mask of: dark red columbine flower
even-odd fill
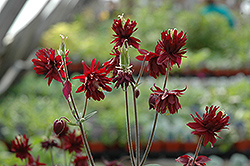
[[[49,48],[43,49],[43,48],[39,50],[38,50],[35,55],[37,56],[37,59],[32,59],[33,64],[34,62],[35,67],[33,68],[36,72],[38,74],[46,74],[45,78],[48,78],[48,85],[50,85],[53,79],[58,80],[56,81],[62,82],[61,78],[62,77],[63,78],[65,78],[65,74],[63,70],[63,64],[61,55],[55,56],[55,50],[51,49],[53,48],[47,49]],[[68,54],[68,52],[67,52],[65,56],[69,55]],[[68,57],[66,57],[66,62],[68,59]],[[65,65],[67,65],[71,62],[67,62],[67,64]],[[60,74],[61,76],[60,78]]]
[[[191,128],[195,130],[196,131],[192,131],[191,134],[200,135],[200,136],[203,135],[205,136],[204,141],[204,146],[206,146],[208,142],[211,142],[212,146],[214,146],[214,144],[216,141],[216,140],[215,136],[221,138],[216,134],[222,130],[220,129],[228,129],[229,122],[229,116],[228,116],[221,111],[217,112],[217,111],[219,108],[219,106],[216,106],[218,107],[212,105],[210,108],[207,106],[205,107],[206,113],[203,113],[203,117],[200,117],[198,113],[196,112],[195,111],[197,118],[195,118],[191,113],[191,115],[195,122],[189,122],[187,125]]]
[[[50,149],[48,148],[58,147],[58,146],[57,142],[53,139],[48,139],[45,141],[41,142],[42,149],[43,148],[46,150]]]
[[[75,166],[88,166],[88,157],[86,156],[82,156],[77,154],[75,160],[73,161],[74,165]]]
[[[118,49],[114,49],[110,55],[114,56],[116,56],[112,58],[103,64],[104,67],[106,67],[106,71],[108,74],[111,70],[113,72],[112,75],[112,77],[115,77],[117,75],[119,66],[120,66],[120,51],[119,53]]]
[[[71,79],[80,79],[80,80],[83,84],[77,89],[76,93],[83,92],[83,91],[86,92],[86,97],[89,99],[91,97],[95,100],[101,101],[99,100],[104,99],[105,95],[104,96],[103,90],[105,90],[109,92],[112,91],[112,88],[106,84],[110,84],[111,80],[111,78],[108,78],[105,69],[105,67],[103,68],[98,69],[99,64],[99,60],[96,65],[95,67],[95,59],[93,59],[90,68],[86,65],[84,61],[82,62],[84,69],[84,75],[76,76],[73,78]]]
[[[192,166],[192,165],[194,158],[188,155],[184,155],[182,156],[181,156],[176,159],[175,160],[180,163],[184,165],[182,166]],[[211,160],[212,159],[207,158],[209,157],[203,156],[198,156],[196,160],[194,166],[206,166],[205,162],[207,162]]]
[[[116,83],[114,87],[115,88],[119,88],[120,84],[122,86],[120,87],[127,89],[127,88],[129,85],[130,83],[131,85],[135,83],[134,79],[132,75],[132,71],[128,70],[130,71],[127,71],[119,70],[117,76],[111,80],[115,83]]]
[[[154,84],[155,90],[154,90],[152,86],[151,89],[152,92],[149,98],[149,109],[154,108],[156,108],[156,111],[162,114],[163,114],[168,110],[170,114],[178,113],[178,111],[181,107],[178,97],[179,97],[185,93],[183,93],[187,88],[187,87],[181,90],[169,90],[167,89],[163,90],[158,87],[155,85]],[[154,102],[154,106],[153,108],[153,104]]]
[[[79,153],[83,150],[81,149],[83,146],[83,144],[81,135],[76,136],[75,130],[71,133],[67,133],[69,134],[65,136],[64,139],[63,144],[64,144],[63,146],[64,150],[69,150],[69,153],[72,153],[74,151],[77,153]]]
[[[167,66],[165,63],[159,64],[158,65],[157,60],[159,57],[160,52],[157,46],[155,48],[155,52],[150,52],[146,50],[142,49],[138,49],[138,50],[142,55],[137,56],[136,59],[142,61],[145,59],[145,61],[148,61],[148,66],[147,64],[146,71],[149,72],[150,72],[150,76],[154,77],[156,79],[159,74],[165,75],[166,74],[166,70]]]
[[[167,64],[170,60],[170,66],[172,66],[175,64],[177,64],[179,68],[180,66],[182,57],[186,57],[182,55],[186,53],[186,48],[184,49],[181,48],[186,45],[186,39],[187,41],[186,32],[185,35],[183,31],[181,31],[178,35],[176,29],[171,29],[169,30],[163,31],[161,34],[161,40],[158,41],[159,48],[160,48],[162,52],[157,60],[158,65],[159,64],[163,64],[163,63]]]
[[[129,46],[133,46],[133,47],[138,49],[139,48],[139,44],[140,40],[134,37],[131,37],[133,33],[138,29],[136,28],[135,28],[137,24],[136,21],[130,21],[130,19],[127,19],[125,23],[123,23],[122,19],[114,19],[114,22],[112,26],[113,31],[117,34],[112,35],[116,38],[110,43],[115,43],[114,49],[115,48],[119,46],[120,48],[124,43],[126,47]]]
[[[23,135],[23,137],[19,135],[19,136],[14,138],[16,139],[11,141],[12,145],[11,151],[15,153],[16,153],[16,157],[20,158],[21,160],[25,159],[30,156],[32,155],[28,152],[31,151],[31,144],[28,144],[29,139],[25,136],[27,135]]]

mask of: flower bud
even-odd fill
[[[150,93],[149,100],[149,110],[154,109],[155,109],[155,102],[157,98],[157,95],[151,94]]]
[[[137,87],[135,90],[135,97],[138,98],[140,94],[140,91]]]
[[[65,126],[66,126],[64,121],[62,120],[58,121],[60,120],[56,119],[53,124],[53,131],[56,132],[54,133],[58,135],[64,130]]]
[[[66,37],[62,35],[60,35],[61,39],[61,43],[58,50],[57,50],[59,55],[61,55],[63,59],[64,57],[65,59],[65,56],[67,52],[66,47],[66,43],[65,45],[66,41],[67,37]]]

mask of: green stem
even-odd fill
[[[151,133],[149,139],[147,146],[142,159],[140,165],[141,166],[143,166],[146,160],[150,150],[153,140],[153,138],[155,134],[156,126],[158,119],[158,115],[160,114],[156,112],[154,121]]]
[[[29,164],[28,163],[28,161],[26,157],[25,159],[25,165]]]
[[[69,105],[71,109],[71,112],[74,117],[78,122],[78,125],[80,129],[83,142],[85,149],[87,153],[88,158],[92,166],[95,166],[94,160],[90,150],[86,135],[85,131],[81,122],[79,122],[80,118],[77,107],[76,108],[75,100],[74,100],[72,92],[71,91],[69,95],[70,99],[71,100],[67,99]],[[68,71],[66,65],[66,61],[64,57],[63,63],[65,64],[63,64],[66,75],[66,79],[69,80],[69,78]],[[86,111],[86,108],[85,108],[84,107],[84,110],[83,117]],[[71,106],[71,105],[72,104],[74,111],[74,113]],[[60,76],[61,78],[60,72],[57,70]],[[87,105],[87,103],[86,101],[85,106],[86,107]],[[70,104],[70,101],[72,102]],[[87,99],[85,100],[87,101]]]
[[[139,166],[140,160],[140,143],[139,128],[138,115],[137,111],[136,98],[135,89],[136,88],[132,87],[133,93],[134,108],[135,120],[135,135],[136,151],[136,158],[137,166]]]
[[[156,113],[152,129],[148,142],[147,146],[142,159],[140,165],[141,166],[144,164],[149,153],[152,143],[155,132],[158,119],[158,114],[156,111]],[[166,88],[169,74],[170,68],[169,69],[170,63],[170,61],[168,64],[167,71],[163,86],[163,91]]]
[[[64,162],[65,166],[67,166],[66,153],[65,149],[64,151]]]
[[[193,166],[195,165],[195,161],[197,157],[201,147],[204,136],[205,135],[201,135],[199,138],[196,149],[194,159],[192,165]]]
[[[167,66],[166,76],[165,79],[163,87],[163,91],[165,89],[167,85],[168,79],[170,68],[169,69],[170,63],[170,61]]]
[[[82,116],[83,119],[86,113],[88,100],[86,96],[85,97],[85,104]]]
[[[87,155],[91,165],[94,166],[95,166],[94,160],[92,155],[91,152],[87,139],[86,133],[83,126],[81,122],[78,123],[78,124],[80,128],[81,134],[85,149],[87,153]]]
[[[67,102],[69,106],[71,112],[74,118],[77,120],[77,117],[76,117],[72,107],[69,99],[66,99]],[[63,81],[63,79],[60,73],[56,67],[58,73],[61,80],[62,86],[64,86]],[[65,66],[64,68],[66,68]],[[71,96],[72,96],[72,95],[71,94]]]
[[[71,166],[71,164],[73,157],[73,152],[70,157],[70,158],[68,166]]]
[[[145,56],[142,63],[139,74],[138,78],[136,82],[135,86],[136,88],[139,83],[139,81],[143,73],[145,65],[145,62],[146,56]]]
[[[125,99],[126,115],[126,119],[127,133],[128,145],[130,157],[131,162],[132,166],[135,166],[135,162],[133,149],[132,144],[131,134],[130,127],[129,115],[128,104],[128,100],[127,87],[124,92],[125,94]]]
[[[50,148],[50,152],[52,165],[53,166],[55,165],[54,162],[52,150],[52,148]]]
[[[75,120],[79,120],[80,118],[77,107],[76,106],[72,93],[72,91],[69,95],[71,100],[71,102],[73,106],[73,108],[75,112],[74,112],[76,115],[77,119]]]

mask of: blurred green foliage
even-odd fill
[[[206,105],[220,105],[223,110],[230,116],[230,130],[225,130],[220,134],[224,139],[219,139],[215,145],[227,151],[233,143],[243,139],[250,138],[250,125],[249,121],[250,113],[249,109],[250,91],[250,77],[239,76],[227,78],[222,77],[218,78],[206,78],[202,79],[196,78],[182,78],[170,77],[168,84],[168,89],[181,89],[187,86],[188,88],[184,95],[179,99],[182,107],[178,115],[164,115],[160,116],[155,139],[164,141],[171,140],[178,140],[183,142],[196,140],[194,136],[190,134],[191,130],[184,125],[188,122],[193,120],[189,114],[195,111],[202,114]],[[18,134],[26,134],[32,138],[31,142],[35,142],[34,147],[38,148],[34,153],[42,154],[39,143],[43,137],[47,137],[51,135],[51,128],[53,121],[61,116],[65,116],[72,119],[70,112],[61,91],[61,85],[54,80],[50,87],[47,86],[47,80],[43,80],[42,76],[37,76],[35,72],[31,71],[26,75],[22,81],[9,92],[10,93],[0,100],[0,111],[1,123],[1,132],[8,140],[13,139]],[[88,104],[88,112],[97,111],[97,114],[88,120],[85,124],[90,141],[101,141],[108,146],[116,142],[123,146],[126,142],[125,117],[124,106],[123,100],[124,96],[123,91],[119,89],[106,94],[105,100],[98,102],[90,100]],[[155,111],[149,111],[147,102],[150,91],[149,89],[155,81],[153,78],[146,77],[142,79],[142,83],[139,87],[142,95],[137,100],[140,120],[142,143],[145,143],[151,130],[151,125],[154,117]],[[84,94],[75,94],[76,102],[80,111],[83,108]],[[164,78],[160,77],[156,82],[157,86],[162,86]],[[72,80],[74,92],[80,83],[75,80]],[[130,116],[133,117],[133,110],[132,101],[130,101]],[[0,156],[7,156],[6,151],[1,151]],[[4,145],[0,145],[5,149]]]
[[[131,15],[125,15],[126,18],[130,18],[132,20],[136,20],[138,29],[133,35],[137,37],[141,40],[141,48],[153,51],[156,44],[160,37],[160,33],[164,30],[176,27],[179,31],[181,30],[187,33],[188,39],[187,43],[188,53],[188,58],[187,63],[182,67],[182,71],[186,68],[195,68],[204,67],[212,69],[218,68],[227,69],[235,69],[249,66],[250,60],[250,36],[249,29],[250,23],[239,15],[235,14],[237,24],[235,28],[230,28],[223,16],[216,14],[201,15],[201,7],[199,5],[192,10],[176,10],[171,3],[164,3],[160,6],[151,5],[139,7],[135,7]],[[113,47],[109,44],[113,39],[112,35],[113,33],[111,27],[113,19],[118,17],[117,16],[111,15],[102,21],[97,15],[96,17],[94,10],[86,9],[80,14],[76,16],[75,21],[68,23],[58,23],[45,33],[41,42],[43,47],[52,47],[56,49],[60,40],[59,34],[63,34],[69,37],[67,42],[68,48],[70,48],[72,58],[79,62],[83,59],[88,62],[94,57],[102,62],[103,62],[110,58],[109,53]],[[139,54],[133,50],[130,55],[134,57]],[[114,12],[120,14],[123,12],[118,13],[119,11]]]

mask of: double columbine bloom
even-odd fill
[[[113,52],[109,54],[116,57],[113,57],[109,60],[106,62],[105,61],[103,65],[106,69],[107,74],[108,73],[112,72],[112,76],[111,76],[112,78],[116,76],[117,75],[119,70],[118,69],[118,68],[120,64],[120,51],[119,53],[118,49],[115,49],[111,51]]]
[[[178,162],[182,164],[184,165],[182,166],[192,166],[194,159],[192,156],[186,155],[184,155],[179,157],[175,160]],[[199,156],[195,161],[195,162],[194,166],[204,166],[207,164],[204,164],[212,159],[207,158],[209,157],[203,156]]]
[[[169,62],[171,67],[172,66],[175,64],[177,64],[179,68],[181,63],[181,62],[183,55],[184,54],[186,53],[186,47],[185,49],[181,49],[186,45],[186,40],[187,40],[186,36],[186,32],[185,35],[183,31],[182,31],[178,34],[176,29],[169,29],[171,30],[166,30],[161,33],[161,40],[158,41],[159,49],[162,51],[158,59],[157,58],[157,63],[161,65],[167,62],[168,64]]]
[[[204,135],[204,146],[206,146],[209,141],[213,147],[215,142],[216,142],[216,137],[221,138],[216,134],[218,133],[223,129],[228,129],[229,121],[229,116],[228,116],[221,111],[216,112],[219,108],[219,106],[213,106],[213,105],[210,107],[206,106],[205,111],[206,109],[206,113],[204,113],[202,117],[196,112],[195,112],[197,117],[193,117],[195,116],[191,114],[191,115],[195,122],[191,122],[187,124],[190,128],[194,129],[195,130],[191,133],[199,136]]]
[[[205,112],[202,117],[196,112],[195,113],[197,117],[195,117],[191,113],[191,115],[195,122],[189,122],[187,125],[191,128],[195,130],[190,133],[200,136],[200,138],[204,138],[204,145],[205,147],[209,141],[212,145],[212,147],[213,147],[216,141],[215,137],[222,138],[217,135],[222,129],[228,129],[229,121],[229,116],[228,116],[221,111],[218,111],[219,107],[220,106],[213,106],[213,105],[209,107],[207,105],[205,108]],[[204,163],[210,160],[210,159],[205,156],[201,156],[197,157],[195,161],[193,157],[187,155],[183,155],[176,159],[177,162],[179,162],[185,166],[193,166],[191,165],[198,166],[202,166],[207,165]],[[197,145],[201,146],[201,143]],[[195,162],[194,164],[192,163]]]
[[[166,113],[167,110],[167,108],[170,114],[178,113],[178,111],[181,107],[178,97],[179,97],[184,94],[183,92],[188,88],[185,88],[181,90],[170,90],[166,89],[162,90],[162,89],[155,85],[154,86],[155,89],[154,90],[152,86],[150,91],[154,92],[150,94],[149,101],[149,109],[156,109],[157,112],[162,114]]]
[[[32,59],[33,64],[34,62],[35,67],[33,68],[36,72],[38,74],[43,75],[41,74],[46,74],[44,79],[48,78],[48,84],[49,86],[54,78],[57,81],[62,82],[62,78],[65,78],[65,73],[63,69],[63,61],[61,56],[59,55],[56,56],[55,54],[55,50],[51,49],[53,48],[47,49],[49,48],[44,49],[42,48],[36,52],[37,59]],[[67,51],[67,53],[65,56],[67,62],[66,65],[70,64],[72,62],[68,62],[68,56],[67,58],[68,53]]]
[[[73,132],[67,133],[69,134],[65,137],[64,138],[63,144],[64,142],[63,148],[64,150],[68,150],[70,154],[71,153],[74,151],[77,153],[78,153],[82,152],[83,144],[81,135],[76,135],[75,129]]]
[[[160,50],[158,46],[155,47],[155,52],[150,52],[146,50],[142,49],[138,49],[139,53],[143,55],[137,55],[136,59],[140,61],[148,61],[147,68],[146,66],[146,71],[150,73],[150,76],[154,77],[156,79],[159,75],[160,74],[165,75],[166,73],[167,64],[163,63],[162,65],[159,65],[157,62],[158,59],[160,54]]]
[[[115,37],[113,41],[110,43],[115,43],[115,44],[114,48],[121,47],[122,47],[124,43],[127,46],[125,47],[132,46],[137,49],[139,48],[139,44],[140,40],[134,37],[132,37],[132,34],[137,30],[136,25],[137,25],[136,21],[130,21],[130,19],[124,20],[123,16],[121,16],[121,18],[117,20],[118,19],[114,19],[114,22],[112,26],[113,31],[117,34],[112,35]]]
[[[28,143],[29,139],[25,136],[27,135],[23,135],[23,137],[21,136],[16,137],[15,140],[13,140],[11,141],[12,145],[11,151],[15,153],[16,153],[16,157],[20,158],[22,160],[27,158],[31,156],[30,151],[31,151],[31,147],[29,146],[32,146]]]
[[[108,74],[106,71],[105,67],[103,68],[98,69],[99,65],[99,63],[98,61],[95,67],[95,59],[93,59],[90,67],[87,66],[83,60],[82,64],[84,68],[84,74],[79,76],[75,76],[75,77],[71,79],[80,79],[80,80],[83,84],[77,89],[76,93],[82,92],[86,92],[86,97],[89,99],[91,97],[95,100],[101,101],[99,100],[104,99],[105,95],[104,96],[103,90],[110,92],[113,89],[107,85],[111,83],[111,78],[108,78],[107,75]]]
[[[186,53],[186,48],[183,48],[186,44],[187,37],[182,30],[179,34],[176,29],[168,29],[170,30],[163,31],[161,34],[161,40],[158,41],[155,47],[155,51],[153,52],[148,51],[143,49],[138,50],[141,55],[137,56],[136,58],[141,61],[148,61],[147,70],[147,72],[150,72],[150,76],[154,77],[156,79],[159,74],[166,75],[166,71],[167,67],[170,71],[172,66],[176,63],[178,67],[180,67],[182,58],[186,56],[182,55]]]
[[[29,159],[26,161],[28,161],[27,166],[34,166],[47,165],[39,162],[39,155],[35,161],[34,157],[30,154],[30,151],[33,149],[29,146],[31,146],[31,144],[29,144],[29,137],[28,139],[26,135],[20,136],[19,134],[19,136],[15,138],[15,139],[11,141],[11,152],[16,153],[16,157],[21,159],[21,160],[25,159]]]

